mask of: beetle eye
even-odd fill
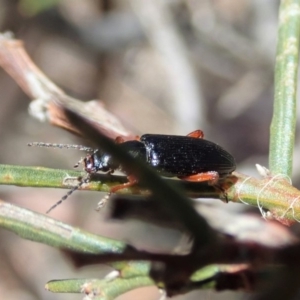
[[[93,156],[89,155],[84,159],[84,164],[86,172],[88,172],[89,173],[94,171],[95,166]]]

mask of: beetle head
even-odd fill
[[[113,163],[112,158],[110,155],[106,154],[102,154],[97,151],[98,152],[92,153],[94,154],[89,154],[84,158],[83,162],[85,171],[88,173],[95,173],[99,171],[106,172],[116,169],[115,165]]]

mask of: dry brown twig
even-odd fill
[[[111,138],[115,138],[122,135],[125,139],[130,139],[133,137],[128,130],[126,130],[118,119],[104,108],[98,100],[93,100],[85,102],[73,98],[67,95],[46,76],[32,61],[24,48],[22,41],[13,38],[11,33],[7,32],[0,35],[0,64],[5,71],[15,80],[22,89],[32,100],[29,107],[30,114],[41,121],[48,121],[53,125],[57,126],[72,132],[80,136],[80,134],[68,121],[61,107],[68,107],[79,114],[84,115],[88,115],[90,120],[95,123],[100,132]]]

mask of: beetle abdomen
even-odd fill
[[[215,171],[220,175],[220,177],[227,175],[235,170],[235,162],[233,157],[225,150],[216,144],[207,140],[185,136],[146,134],[141,137],[141,142],[145,144],[147,155],[147,162],[157,171],[161,173],[165,176],[175,176],[179,177],[192,175],[204,172]]]

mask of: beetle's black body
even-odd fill
[[[235,170],[235,160],[229,153],[215,143],[199,138],[187,136],[164,135],[150,134],[141,135],[140,141],[134,140],[121,143],[120,146],[125,149],[134,157],[138,157],[144,161],[163,176],[172,177],[186,177],[193,175],[214,171],[218,173],[219,177],[224,177]],[[90,164],[85,161],[85,167],[87,172],[91,173],[99,171],[112,171],[121,168],[113,160],[110,155],[97,152],[90,156]]]
[[[200,173],[212,171],[217,171],[221,177],[230,173],[235,170],[235,162],[233,157],[227,152],[215,143],[203,139],[183,136],[159,135],[148,134],[141,136],[141,140],[145,145],[147,156],[147,162],[154,168],[165,176],[171,176],[183,177]]]
[[[203,139],[203,131],[197,130],[185,136],[164,135],[150,134],[145,134],[138,140],[123,141],[121,137],[116,138],[116,143],[131,155],[145,162],[163,176],[170,177],[177,177],[184,180],[200,182],[201,181],[207,181],[211,184],[217,184],[218,180],[227,176],[235,170],[235,160],[229,153],[215,143]],[[125,172],[128,178],[128,182],[115,186],[110,189],[110,193],[133,185],[139,181],[131,175],[129,170],[122,170],[122,167],[109,154],[87,147],[79,145],[56,144],[40,143],[30,143],[29,146],[35,146],[61,148],[70,148],[92,152],[83,159],[78,162],[75,166],[76,168],[82,161],[87,175],[81,179],[80,183],[72,189],[47,211],[48,213],[84,184],[89,182],[92,174],[99,171],[111,173],[115,170],[119,169]],[[105,201],[99,201],[98,208],[100,209]]]

